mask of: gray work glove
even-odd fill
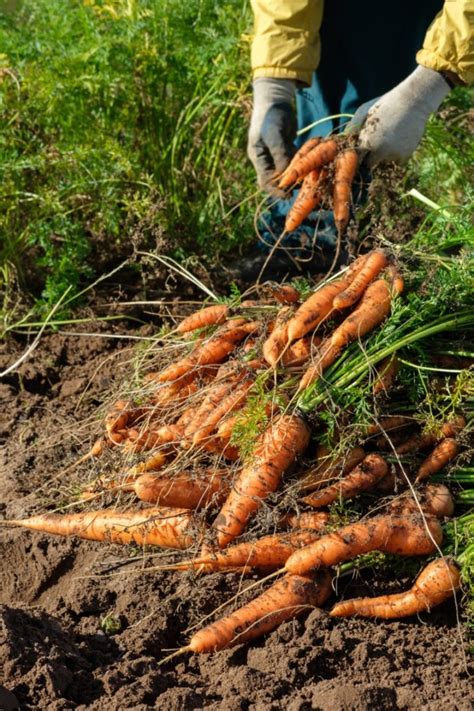
[[[359,148],[366,152],[365,162],[370,168],[384,161],[406,162],[420,143],[429,116],[436,111],[450,90],[450,86],[440,73],[419,65],[408,77],[394,88],[376,100],[364,104],[358,109],[347,128],[347,132],[353,132],[361,128],[359,136]]]
[[[253,81],[253,109],[249,132],[247,149],[248,155],[256,170],[259,186],[270,192],[276,193],[272,180],[276,175],[284,170],[295,151],[293,143],[296,133],[296,114],[294,104],[296,89],[296,82],[288,79],[258,78]]]

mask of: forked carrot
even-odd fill
[[[221,304],[217,304],[206,307],[195,312],[180,322],[176,329],[177,333],[186,333],[201,328],[224,323],[229,313],[229,306]]]
[[[352,186],[358,167],[358,155],[355,149],[347,149],[337,155],[335,159],[335,166],[333,188],[333,210],[335,223],[339,234],[342,234],[346,228],[349,221]]]
[[[310,432],[308,427],[301,417],[295,414],[282,414],[271,423],[260,437],[254,450],[252,460],[241,471],[229,495],[213,525],[217,532],[218,547],[223,548],[244,531],[248,520],[260,507],[264,498],[277,489],[284,473],[309,444]]]
[[[456,457],[459,451],[459,446],[455,438],[447,437],[439,443],[426,459],[423,461],[418,470],[416,480],[417,482],[425,479],[443,468]]]
[[[46,514],[34,516],[26,519],[7,521],[10,524],[45,533],[69,537],[74,536],[83,539],[113,543],[160,546],[164,548],[185,549],[196,543],[197,537],[197,528],[189,510],[168,508],[150,508],[145,510],[120,512],[114,509],[107,509],[62,515],[58,514]]]
[[[410,590],[401,593],[370,598],[358,598],[337,603],[329,613],[334,617],[346,617],[353,616],[372,617],[386,619],[395,619],[412,615],[427,611],[451,598],[460,587],[461,581],[459,568],[451,557],[432,560],[421,572]]]
[[[387,265],[387,257],[383,249],[375,249],[368,254],[364,264],[349,286],[335,297],[333,304],[336,309],[343,309],[348,308],[357,302],[370,284]]]
[[[331,594],[331,576],[326,570],[313,576],[286,575],[256,598],[238,610],[199,631],[193,635],[188,646],[178,652],[182,653],[188,651],[198,653],[213,652],[249,641],[274,629],[282,623],[314,608],[323,605]]]
[[[319,508],[330,504],[339,499],[347,499],[355,496],[374,487],[386,474],[388,470],[388,466],[385,460],[380,456],[376,454],[369,454],[353,469],[344,477],[335,483],[303,498],[302,501],[306,504],[315,508]]]
[[[336,531],[323,536],[312,544],[294,553],[287,561],[285,565],[286,572],[294,574],[305,574],[309,571],[320,567],[333,566],[373,550],[402,555],[426,555],[434,552],[442,541],[443,532],[439,521],[433,517],[422,518],[421,515],[400,516],[392,515],[383,515],[350,524]]]

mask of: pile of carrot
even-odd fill
[[[340,565],[374,551],[403,556],[430,557],[430,561],[408,591],[378,598],[339,601],[330,609],[333,616],[403,617],[428,610],[452,596],[460,586],[460,573],[455,561],[442,555],[443,520],[453,515],[454,503],[448,487],[424,481],[454,460],[460,451],[466,420],[459,412],[425,432],[412,412],[381,414],[397,378],[398,359],[392,354],[379,364],[373,382],[374,402],[378,403],[374,423],[359,432],[358,441],[331,450],[316,442],[322,434],[297,406],[300,394],[324,382],[326,371],[346,356],[348,347],[364,349],[364,344],[385,323],[395,301],[402,298],[403,280],[393,259],[384,249],[375,249],[359,258],[334,278],[321,283],[304,300],[293,285],[264,287],[258,299],[207,306],[181,320],[173,331],[174,348],[153,349],[154,362],[143,376],[144,386],[139,404],[128,398],[118,399],[105,416],[103,434],[83,459],[112,463],[102,474],[86,484],[81,495],[83,510],[79,513],[49,513],[6,523],[48,533],[114,543],[155,546],[185,553],[164,567],[176,571],[260,573],[276,580],[252,601],[196,633],[181,651],[209,652],[247,641],[316,606],[321,607],[334,593],[333,579]],[[342,523],[337,512],[344,500],[363,501],[366,496],[376,501],[377,514]],[[283,185],[291,185],[301,177],[295,163],[282,177]],[[346,179],[336,172],[335,187],[340,193]],[[334,153],[341,165],[348,158]]]
[[[277,179],[278,189],[288,191],[297,188],[298,192],[285,220],[285,232],[288,233],[298,228],[314,209],[325,207],[332,209],[337,230],[340,235],[344,232],[349,222],[352,190],[352,185],[358,169],[359,159],[357,151],[350,143],[350,139],[342,136],[328,139],[311,138],[299,149],[285,170]]]

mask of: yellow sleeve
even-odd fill
[[[416,59],[419,64],[437,71],[452,71],[466,84],[474,84],[474,2],[470,0],[446,0],[443,9],[437,16],[429,28],[425,37],[423,48],[417,54]]]
[[[251,61],[254,78],[265,77],[296,79],[310,86],[312,79],[312,75],[320,61],[320,48],[319,31],[322,19],[323,7],[323,0],[251,0],[254,17],[254,35],[252,44]]]

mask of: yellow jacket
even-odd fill
[[[323,11],[323,0],[251,0],[255,21],[254,37],[252,45],[252,66],[254,78],[267,77],[296,79],[310,86],[313,72],[319,64],[320,54],[319,32]],[[423,47],[415,57],[419,64],[437,71],[452,71],[466,84],[474,84],[474,2],[470,0],[445,0],[443,9],[435,18],[426,34]]]

